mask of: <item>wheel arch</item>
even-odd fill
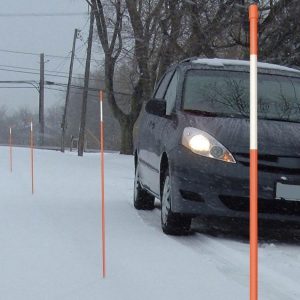
[[[165,151],[162,155],[161,159],[160,168],[160,197],[161,197],[163,189],[163,185],[165,176],[166,170],[168,170],[169,166],[169,160],[168,156],[166,152]]]
[[[134,166],[135,170],[136,170],[138,162],[138,153],[136,149],[134,152]]]

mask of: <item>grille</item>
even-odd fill
[[[258,167],[259,171],[267,172],[272,173],[281,173],[294,175],[299,174],[300,176],[300,158],[298,157],[279,156],[271,155],[259,154],[258,159]],[[250,163],[249,153],[235,153],[234,156],[237,162],[245,166],[249,167]]]
[[[258,213],[265,213],[285,215],[289,215],[300,216],[300,202],[294,201],[276,200],[262,199],[258,199]],[[228,208],[235,211],[245,212],[249,212],[249,197],[240,197],[220,195],[219,197],[223,204]]]

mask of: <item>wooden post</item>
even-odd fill
[[[40,54],[40,74],[39,93],[39,144],[40,146],[44,146],[45,122],[44,113],[44,95],[45,75],[45,65],[44,54]]]
[[[66,94],[66,98],[65,103],[63,115],[61,127],[62,127],[61,146],[61,152],[64,152],[65,150],[65,137],[67,125],[67,116],[68,106],[70,98],[71,88],[72,79],[73,69],[76,47],[76,42],[78,35],[79,32],[81,32],[77,29],[75,29],[73,40],[73,44],[71,58],[70,66],[69,71],[69,76]]]
[[[91,59],[92,47],[93,38],[94,16],[94,12],[92,11],[90,15],[90,25],[88,42],[87,55],[86,61],[85,72],[84,86],[82,104],[81,119],[79,136],[78,149],[78,155],[82,157],[85,149],[85,144],[86,138],[85,140],[86,119],[87,110],[88,90],[89,86],[90,68]]]

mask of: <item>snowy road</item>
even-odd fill
[[[14,153],[14,172],[10,175],[8,164],[8,149],[0,146],[0,300],[78,299],[87,300],[92,299],[121,300],[200,299],[219,300],[248,299],[248,245],[243,238],[217,237],[199,233],[186,237],[170,237],[163,234],[160,229],[160,212],[158,208],[151,212],[139,212],[133,209],[132,201],[133,175],[133,158],[114,154],[106,154],[107,228],[107,278],[103,281],[101,274],[99,175],[99,156],[93,153],[79,159],[75,154],[41,150],[36,152],[36,194],[31,196],[29,153],[28,149],[16,149]],[[300,300],[300,244],[289,242],[267,243],[260,244],[260,300]]]

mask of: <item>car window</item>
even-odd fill
[[[165,99],[167,103],[166,114],[169,115],[171,114],[175,106],[177,90],[178,80],[178,72],[176,71],[172,78],[172,79],[168,87],[165,97]]]
[[[159,86],[154,96],[154,98],[159,99],[164,99],[165,93],[168,86],[171,78],[173,74],[173,71],[169,71],[171,72],[166,73],[164,77],[160,82]]]
[[[203,111],[218,114],[226,115],[232,117],[249,117],[249,93],[250,89],[249,72],[225,71],[192,70],[187,72],[184,86],[183,101],[185,110]],[[258,118],[261,119],[285,121],[296,122],[300,122],[300,79],[297,77],[259,73],[258,76]]]

